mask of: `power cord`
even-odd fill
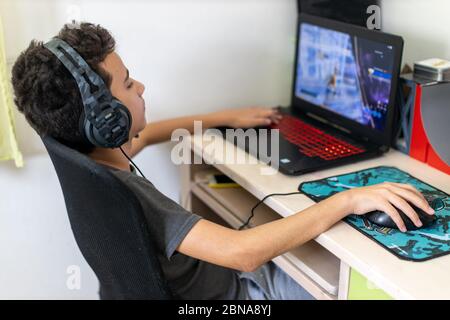
[[[143,174],[139,168],[132,160],[124,151],[121,146],[119,147],[124,156],[129,160],[132,164],[139,172],[143,178],[147,180],[147,179],[144,174]]]
[[[257,203],[251,210],[251,214],[247,221],[238,228],[238,230],[242,230],[244,228],[249,224],[251,220],[254,216],[254,212],[256,208],[260,205],[268,198],[274,196],[286,196],[298,194],[303,194],[303,192],[297,191],[298,192],[284,193],[276,193],[270,194],[266,196]]]

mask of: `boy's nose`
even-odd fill
[[[145,90],[145,88],[144,84],[143,84],[139,82],[139,92],[138,92],[140,96],[142,96]]]

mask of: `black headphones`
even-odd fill
[[[132,117],[128,110],[118,99],[114,98],[102,79],[98,74],[91,69],[87,63],[71,46],[61,39],[55,38],[43,45],[52,52],[63,64],[72,75],[76,81],[80,92],[84,108],[80,120],[79,125],[82,136],[95,146],[106,148],[116,148],[128,141],[132,121]]]

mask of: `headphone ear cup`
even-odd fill
[[[99,146],[99,145],[95,139],[94,136],[93,130],[93,126],[91,122],[84,116],[82,114],[82,118],[80,118],[80,130],[82,134],[91,144],[95,146]]]
[[[116,102],[116,106],[122,115],[127,124],[127,132],[129,133],[130,129],[131,131],[132,122],[132,118],[131,114],[128,109],[128,108],[123,105],[120,101],[114,98],[113,100]]]
[[[117,120],[120,122],[124,129],[123,128],[124,134],[124,138],[125,140],[123,142],[119,141],[117,143],[118,145],[114,147],[118,147],[129,140],[129,134],[131,129],[132,123],[132,117],[127,107],[126,107],[118,100],[114,98],[113,99],[115,102],[115,110],[117,110],[120,115],[120,119]]]
[[[96,146],[106,148],[118,148],[129,140],[129,134],[132,123],[132,118],[128,109],[117,99],[113,99],[104,107],[102,112],[96,119],[98,119],[100,124],[96,126],[90,121],[86,119],[83,124],[83,129],[88,140]]]

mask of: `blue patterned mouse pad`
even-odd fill
[[[308,182],[304,182],[299,186],[299,190],[316,202],[323,200],[339,192],[353,188],[381,183],[385,181],[411,184],[421,192],[435,210],[437,220],[429,227],[403,233],[396,229],[381,227],[371,223],[362,216],[352,215],[346,217],[344,221],[378,243],[401,259],[416,261],[424,261],[450,253],[450,198],[448,194],[435,188],[403,171],[393,167],[382,166]]]

